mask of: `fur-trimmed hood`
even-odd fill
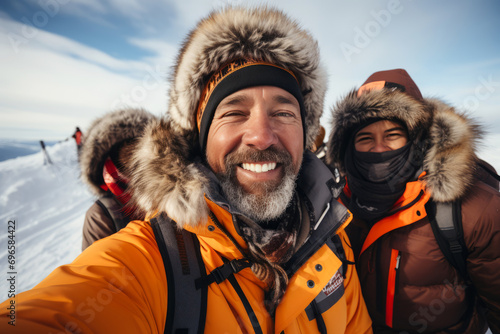
[[[353,90],[332,109],[332,119],[330,137],[328,143],[327,164],[332,168],[338,168],[341,173],[345,175],[344,157],[349,138],[353,135],[356,128],[371,119],[380,118],[399,121],[406,124],[409,134],[409,138],[415,145],[419,145],[423,153],[423,168],[427,173],[425,177],[426,187],[431,193],[434,200],[442,202],[451,201],[462,197],[472,184],[477,158],[475,154],[476,146],[482,135],[482,131],[474,121],[444,102],[434,98],[426,98],[418,100],[398,90],[385,89],[375,90],[358,96],[357,90]]]
[[[203,196],[207,191],[209,182],[199,156],[193,155],[191,147],[192,139],[192,132],[175,130],[171,120],[161,119],[153,122],[147,127],[144,134],[138,141],[132,160],[130,188],[134,190],[132,196],[133,205],[148,213],[164,213],[177,222],[180,227],[184,225],[196,225],[208,216],[208,208]]]
[[[83,137],[81,149],[79,158],[82,175],[82,179],[96,196],[101,196],[107,193],[99,186],[104,183],[103,176],[103,168],[105,160],[113,149],[123,142],[139,137],[143,131],[148,122],[155,118],[153,115],[143,109],[128,108],[110,112],[102,116],[95,119],[91,124]]]
[[[325,71],[320,63],[319,52],[317,42],[294,21],[290,19],[281,11],[265,7],[250,8],[230,7],[213,12],[199,23],[187,37],[179,53],[173,73],[170,79],[169,106],[166,118],[155,122],[148,127],[135,152],[130,188],[134,189],[133,196],[134,205],[149,213],[165,213],[180,225],[195,225],[207,219],[208,209],[204,196],[211,184],[210,175],[202,163],[204,159],[200,151],[196,118],[197,107],[205,85],[213,73],[217,71],[229,61],[241,58],[251,58],[272,63],[292,71],[298,80],[304,98],[307,148],[313,144],[319,129],[319,119],[322,113],[327,80]]]

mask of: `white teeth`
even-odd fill
[[[274,162],[272,163],[261,164],[249,163],[243,163],[242,166],[243,169],[251,171],[256,173],[260,173],[270,171],[275,169],[276,167],[276,163]]]

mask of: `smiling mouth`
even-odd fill
[[[263,164],[257,163],[244,163],[240,165],[240,167],[246,170],[256,173],[262,173],[270,171],[276,169],[277,163],[275,162],[272,162],[268,163],[261,163]]]

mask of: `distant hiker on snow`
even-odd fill
[[[311,35],[282,12],[266,7],[243,8],[227,6],[202,20],[187,38],[180,52],[170,82],[168,117],[148,126],[135,151],[130,185],[135,203],[150,214],[146,221],[133,221],[120,231],[89,246],[72,264],[58,268],[36,287],[16,296],[16,312],[20,329],[30,329],[34,332],[63,331],[98,333],[371,333],[371,323],[361,293],[349,241],[344,231],[352,216],[331,194],[332,175],[326,165],[309,150],[317,136],[325,97],[327,75],[320,61],[318,45]],[[8,311],[8,301],[0,305],[3,317]],[[8,327],[5,320],[0,326],[0,332]],[[199,276],[190,274],[197,269]]]
[[[81,150],[80,163],[82,174],[82,180],[88,185],[90,190],[99,198],[86,213],[83,229],[82,251],[95,241],[112,234],[126,226],[129,221],[139,217],[133,208],[126,206],[130,198],[130,194],[127,190],[130,175],[126,168],[130,163],[132,153],[136,140],[143,132],[147,124],[156,117],[142,109],[135,109],[131,108],[110,112],[94,120],[89,127],[83,140]]]
[[[75,142],[77,146],[77,153],[78,157],[80,156],[80,152],[83,138],[81,137],[83,136],[82,132],[79,127],[76,127],[75,133],[71,137],[75,139]]]
[[[79,127],[76,127],[75,133],[72,136],[72,138],[74,138],[78,148],[80,148],[80,147],[82,143],[82,133]]]
[[[496,334],[500,333],[500,196],[498,189],[498,175],[476,156],[475,150],[481,135],[481,129],[474,121],[450,106],[436,99],[423,98],[419,89],[405,70],[398,69],[373,73],[360,88],[351,92],[335,106],[326,162],[333,168],[338,168],[348,181],[340,198],[354,215],[354,220],[346,229],[352,244],[364,297],[374,324],[374,333],[485,333],[488,327]],[[342,191],[344,181],[336,186]]]
[[[40,140],[40,144],[41,146],[42,152],[44,159],[44,165],[47,164],[52,164],[52,162],[49,156],[47,151],[46,150],[45,144],[43,140]]]

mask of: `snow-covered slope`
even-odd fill
[[[0,262],[3,274],[14,271],[17,275],[16,293],[32,288],[58,266],[72,261],[81,251],[81,234],[85,213],[95,199],[80,180],[80,172],[77,160],[75,141],[67,141],[47,148],[52,164],[45,164],[42,152],[0,162]],[[11,245],[15,241],[15,252],[14,267],[10,268],[8,253],[9,239]],[[5,294],[8,290],[6,277],[0,280],[0,291]],[[15,221],[15,230],[13,235],[13,224],[8,221]],[[2,301],[8,297],[3,294]]]

